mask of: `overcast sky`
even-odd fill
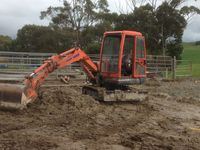
[[[40,12],[47,9],[50,5],[53,6],[57,6],[62,4],[57,0],[0,0],[0,34],[12,36],[10,37],[16,37],[17,30],[24,26],[26,24],[48,25],[48,20],[40,20],[39,15],[40,17]],[[184,41],[193,41],[200,40],[200,16],[195,16],[190,22],[185,30],[183,38]],[[108,0],[109,2],[110,8],[112,11],[116,11],[120,8],[124,8],[128,7],[124,4],[125,0]],[[196,6],[200,7],[200,2],[197,2]]]

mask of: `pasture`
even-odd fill
[[[198,45],[195,45],[195,43],[183,43],[184,50],[182,55],[182,59],[185,60],[191,60],[193,64],[192,69],[192,73],[193,77],[200,77],[200,45],[196,46]]]

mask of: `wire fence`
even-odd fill
[[[175,71],[176,75],[176,78],[185,77],[191,77],[192,75],[192,61],[186,60],[177,60],[176,63],[177,61],[176,66],[176,73]]]
[[[166,78],[168,77],[168,73],[171,72],[172,72],[173,65],[172,60],[173,59],[169,56],[152,55],[148,55],[147,58],[147,73],[149,76],[153,76],[166,77]]]
[[[0,52],[0,80],[6,80],[4,79],[10,80],[23,79],[24,75],[31,73],[31,72],[42,64],[44,60],[52,56],[57,54],[53,53],[36,53],[16,52]],[[148,77],[172,78],[174,79],[178,77],[185,77],[192,76],[192,61],[180,60],[176,60],[176,59],[169,56],[148,55],[147,58],[147,73]],[[52,73],[49,77],[49,79],[54,79],[60,77],[58,76],[67,75],[78,75],[83,74],[82,68],[80,67],[79,63],[74,63],[62,69],[59,69]],[[99,55],[95,54],[89,54],[89,55],[93,61],[99,61]]]

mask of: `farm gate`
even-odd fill
[[[35,69],[41,65],[44,60],[53,55],[55,55],[55,53],[42,53],[10,52],[0,52],[0,80],[23,80],[24,75],[30,73]],[[191,76],[192,68],[192,61],[178,60],[169,56],[167,56],[147,55],[147,71],[148,77],[154,77],[167,78],[186,77]],[[62,75],[78,75],[83,74],[83,73],[82,69],[78,63],[74,63],[74,64],[68,66],[62,69],[60,69],[53,73],[47,78],[49,79],[53,79],[57,78]],[[96,54],[89,54],[89,56],[93,59],[91,60],[98,61],[100,57]]]

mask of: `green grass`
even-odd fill
[[[192,62],[193,67],[192,68],[192,75],[195,77],[200,77],[200,45],[197,46],[193,43],[183,43],[184,50],[182,55],[182,59],[185,60],[191,60]]]

